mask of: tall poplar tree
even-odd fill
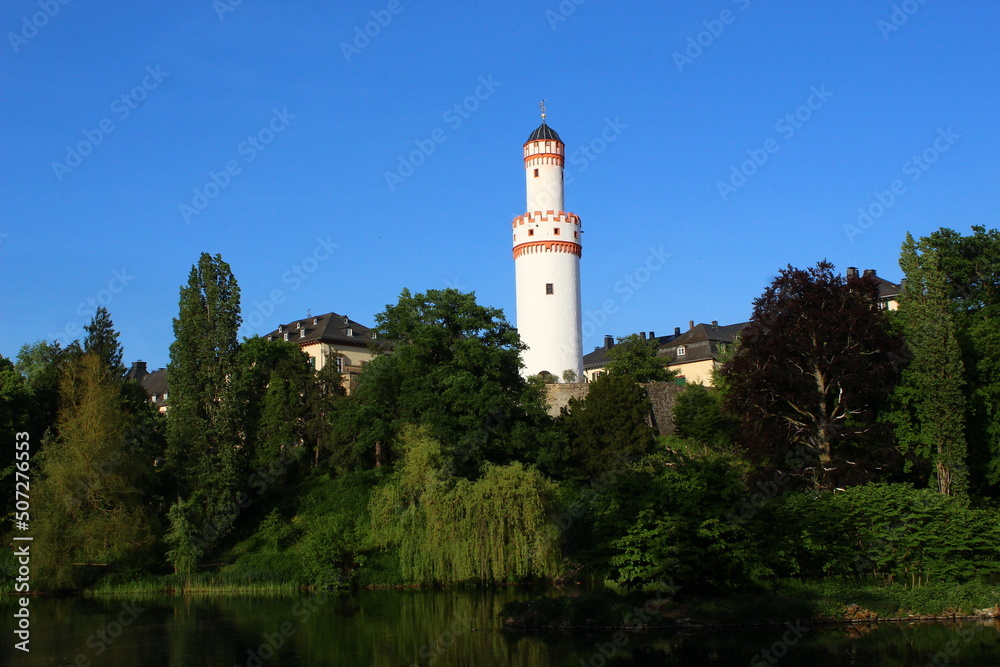
[[[900,263],[906,279],[897,314],[912,360],[902,374],[901,381],[894,393],[894,407],[891,414],[900,448],[908,458],[907,464],[912,466],[914,458],[928,463],[937,490],[944,495],[963,495],[968,489],[968,474],[966,464],[964,368],[945,276],[940,267],[938,252],[932,248],[922,248],[908,233],[901,252]]]
[[[173,320],[175,340],[170,349],[171,359],[167,369],[170,394],[167,430],[166,467],[175,479],[179,507],[188,511],[183,522],[209,538],[199,542],[207,550],[229,530],[236,513],[234,503],[241,469],[237,416],[231,388],[238,348],[237,333],[241,323],[239,286],[228,265],[219,255],[202,254],[197,264],[192,267],[187,284],[180,289],[179,316]],[[174,552],[182,551],[177,544],[171,544]],[[175,525],[170,535],[178,535]]]

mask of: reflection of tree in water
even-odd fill
[[[500,630],[495,615],[505,601],[535,597],[539,592],[522,589],[502,589],[490,592],[457,590],[419,591],[364,591],[330,596],[320,605],[316,596],[249,598],[221,596],[139,597],[136,603],[144,609],[99,656],[87,640],[119,617],[128,598],[73,598],[32,600],[32,654],[14,664],[42,665],[69,664],[81,653],[95,666],[192,667],[247,664],[249,650],[255,651],[287,621],[295,630],[273,657],[261,662],[264,667],[311,665],[500,665],[520,667],[576,666],[600,655],[598,647],[613,641],[614,629],[583,633]],[[781,667],[823,667],[847,664],[922,665],[954,643],[956,653],[947,664],[996,664],[1000,639],[1000,620],[947,623],[885,623],[875,626],[812,626],[780,660]],[[749,664],[753,657],[782,638],[783,626],[764,626],[752,628],[674,632],[625,633],[628,639],[604,665],[636,665]],[[0,661],[13,650],[8,645],[0,655]]]

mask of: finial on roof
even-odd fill
[[[542,98],[544,99],[540,102],[541,116],[541,118],[543,123],[545,122],[546,114],[546,109],[545,105],[546,99]]]
[[[307,317],[311,317],[311,309],[307,309]]]

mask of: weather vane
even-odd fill
[[[546,117],[546,110],[545,105],[546,99],[542,98],[544,99],[540,102],[541,116],[542,121],[544,122]]]

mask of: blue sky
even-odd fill
[[[803,2],[747,0],[612,3],[605,0],[473,3],[238,0],[100,3],[11,0],[2,5],[0,216],[0,354],[12,358],[23,343],[44,339],[73,340],[101,302],[110,309],[129,360],[166,366],[180,287],[201,252],[222,253],[241,285],[247,336],[312,313],[335,311],[367,324],[404,289],[459,287],[516,319],[509,223],[525,207],[521,144],[538,124],[538,101],[547,97],[548,121],[568,145],[566,208],[581,216],[585,232],[582,267],[585,349],[637,330],[667,333],[689,321],[742,322],[779,268],[830,259],[839,269],[857,265],[898,281],[898,251],[905,232],[924,235],[940,227],[996,226],[1000,200],[1000,39],[1000,4],[985,0]]]

